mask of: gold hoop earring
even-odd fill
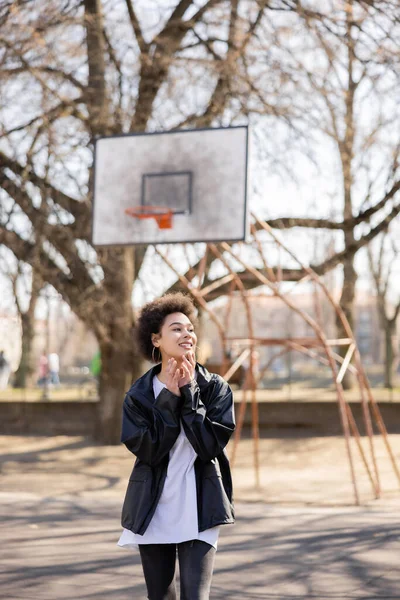
[[[152,353],[152,359],[154,363],[161,362],[161,354],[159,349],[157,348],[157,349],[159,353],[159,357],[156,361],[155,354],[156,347],[154,346],[153,345]]]

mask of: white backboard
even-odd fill
[[[94,191],[92,233],[92,242],[95,246],[232,241],[245,239],[247,232],[247,187],[248,129],[244,126],[235,127],[174,131],[170,132],[124,135],[97,138],[95,146]],[[140,220],[124,214],[127,208],[154,205],[170,208],[174,212],[171,229],[160,229],[154,219]]]

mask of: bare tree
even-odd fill
[[[121,402],[125,391],[140,369],[140,361],[132,337],[134,318],[131,299],[133,284],[140,270],[146,248],[124,248],[94,251],[90,244],[92,144],[95,135],[151,129],[161,124],[163,128],[213,123],[232,110],[238,91],[250,76],[242,67],[240,73],[237,68],[267,8],[267,2],[249,2],[242,14],[238,14],[239,1],[229,3],[213,0],[199,4],[190,0],[180,0],[170,9],[159,10],[153,2],[151,16],[159,14],[158,21],[146,23],[148,4],[142,4],[142,19],[131,0],[115,2],[54,0],[47,3],[45,11],[40,3],[7,3],[0,12],[2,50],[0,56],[0,70],[4,82],[1,100],[2,144],[0,154],[2,201],[0,241],[11,249],[19,259],[35,265],[41,278],[55,288],[74,311],[95,332],[101,351],[102,366],[97,436],[107,443],[119,440]],[[192,93],[200,83],[205,86],[202,101],[197,102]],[[239,115],[249,111],[239,109],[236,102],[235,113]],[[257,99],[256,88],[251,96]],[[287,10],[283,1],[280,9]]]
[[[132,288],[142,266],[146,247],[94,250],[90,244],[92,149],[95,135],[216,124],[242,123],[251,113],[288,121],[295,132],[297,126],[291,102],[298,81],[290,71],[286,72],[275,53],[275,41],[271,31],[264,37],[269,22],[294,15],[302,19],[303,34],[311,35],[305,26],[320,20],[325,27],[334,26],[336,20],[318,10],[305,10],[297,0],[238,0],[176,1],[165,8],[152,1],[49,0],[46,4],[34,1],[6,2],[0,9],[0,74],[4,82],[0,96],[0,167],[2,194],[1,201],[0,242],[11,248],[18,258],[34,265],[43,281],[51,284],[97,337],[101,351],[102,367],[97,437],[105,442],[115,443],[119,440],[121,400],[131,380],[138,374],[140,362],[131,334],[133,329]],[[317,266],[317,271],[322,273],[345,261],[351,271],[354,254],[380,232],[399,211],[400,207],[393,202],[393,209],[360,238],[349,236],[344,249]],[[343,222],[307,220],[306,227],[316,226],[348,231],[377,214],[379,206],[391,202],[400,186],[396,180],[379,203],[354,216],[346,213]],[[357,4],[371,11],[384,2],[361,2]],[[300,271],[286,269],[283,276],[293,279],[301,277]],[[296,220],[280,221],[279,226],[298,226]],[[256,283],[246,279],[245,286],[252,287]],[[344,38],[339,30],[336,37]]]
[[[393,290],[393,284],[397,279],[395,270],[399,268],[400,254],[400,249],[396,240],[395,236],[389,232],[381,236],[376,242],[377,252],[375,257],[372,246],[368,246],[368,258],[370,271],[374,285],[376,296],[376,302],[379,318],[380,326],[384,335],[385,360],[384,381],[385,388],[393,389],[395,382],[396,367],[398,363],[399,353],[399,345],[397,329],[397,324],[400,311],[400,298],[398,292]]]
[[[24,262],[16,260],[13,264],[7,256],[2,255],[0,265],[0,273],[9,280],[11,287],[14,302],[21,325],[21,355],[19,365],[14,375],[13,383],[14,387],[24,388],[32,384],[35,367],[32,354],[34,336],[35,334],[35,311],[40,291],[43,285],[43,281],[31,267]]]
[[[331,155],[331,168],[336,174],[338,183],[333,204],[327,203],[327,209],[336,212],[335,218],[298,218],[292,217],[269,220],[269,224],[281,229],[298,227],[337,231],[342,250],[312,267],[321,274],[334,265],[341,264],[343,269],[343,284],[340,303],[349,321],[352,325],[357,275],[355,264],[356,253],[370,242],[378,234],[387,230],[390,223],[400,212],[400,180],[397,133],[400,125],[400,112],[397,100],[399,55],[399,7],[392,3],[368,3],[351,0],[346,2],[325,3],[324,14],[311,12],[309,3],[300,7],[289,34],[285,24],[266,23],[265,27],[273,31],[282,66],[291,85],[297,80],[292,102],[290,126],[297,132],[308,130],[307,140],[323,140],[317,146]],[[342,324],[338,321],[338,337],[346,337]],[[289,280],[296,275],[289,271],[286,276]],[[313,156],[316,163],[322,163],[321,157]],[[348,375],[344,384],[351,385]]]

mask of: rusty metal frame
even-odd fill
[[[184,288],[188,291],[216,325],[223,352],[224,375],[227,382],[247,358],[250,364],[242,388],[242,398],[237,417],[237,424],[230,457],[233,466],[241,435],[248,398],[250,395],[255,482],[256,486],[260,486],[259,445],[259,419],[256,395],[257,386],[262,374],[257,378],[255,372],[254,352],[260,345],[284,346],[269,362],[266,368],[278,357],[291,350],[298,351],[313,358],[330,367],[336,392],[340,418],[349,465],[355,503],[360,504],[356,473],[351,441],[353,437],[369,479],[375,499],[381,496],[380,479],[374,444],[373,420],[384,441],[395,475],[400,483],[400,471],[389,441],[387,431],[367,378],[354,335],[343,311],[323,281],[312,268],[304,264],[279,238],[268,224],[252,214],[251,237],[248,242],[231,245],[224,242],[217,244],[207,244],[204,254],[198,264],[198,271],[192,279],[198,280],[196,286],[179,272],[165,251],[155,246],[156,251],[178,278]],[[260,285],[266,287],[292,311],[301,317],[313,330],[315,337],[303,338],[268,338],[255,336],[249,296],[242,279],[232,265],[233,261],[240,269],[242,275],[244,270],[258,280]],[[308,281],[313,282],[316,318],[301,309],[291,298],[292,289],[284,292],[282,284],[282,258],[285,253],[298,264],[306,275],[297,283]],[[345,394],[342,382],[347,370],[356,376],[360,394],[364,426],[368,437],[369,457],[361,443],[361,436]],[[234,295],[239,295],[246,313],[247,338],[233,338],[227,336],[228,327]],[[329,339],[324,331],[321,315],[321,295],[327,299],[342,324],[347,338]],[[218,317],[206,298],[208,294],[227,284],[229,288],[226,313],[223,321]],[[224,265],[227,273],[217,281],[202,285],[207,279],[207,263],[211,253]],[[263,266],[262,272],[244,260],[240,254],[241,246],[250,244],[256,249]],[[278,262],[273,267],[268,262],[259,235],[261,231],[268,234],[270,241],[277,248]],[[241,352],[234,360],[228,361],[228,347],[233,341],[241,344]],[[332,346],[348,346],[344,358],[336,353]]]

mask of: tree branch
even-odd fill
[[[89,224],[91,214],[90,209],[91,205],[89,200],[81,201],[76,200],[56,188],[46,179],[36,174],[36,173],[31,165],[22,166],[18,161],[11,158],[4,153],[0,151],[0,169],[4,170],[6,168],[10,169],[17,177],[21,178],[24,182],[29,181],[41,190],[45,197],[50,196],[55,203],[68,212],[76,219],[80,219],[79,226],[83,233]]]
[[[130,20],[139,49],[142,54],[146,54],[148,49],[148,45],[144,40],[141,28],[131,0],[125,0]]]
[[[87,105],[90,117],[91,130],[93,135],[98,135],[106,133],[108,112],[108,99],[106,85],[105,65],[103,41],[104,41],[102,19],[102,10],[100,0],[84,0],[85,12],[86,38],[89,73],[87,91]]]
[[[17,204],[30,220],[34,228],[36,239],[43,237],[49,241],[60,254],[66,262],[72,277],[85,289],[93,285],[93,281],[89,275],[76,247],[74,233],[68,225],[53,225],[48,222],[48,213],[35,208],[29,196],[10,179],[3,172],[2,179],[2,187]]]
[[[345,260],[351,258],[363,247],[369,244],[371,240],[375,238],[389,227],[390,223],[400,212],[400,202],[381,222],[368,233],[342,251],[336,253],[328,259],[316,265],[311,265],[311,268],[320,276],[322,276],[340,264]],[[284,268],[280,270],[282,281],[297,281],[303,278],[307,273],[301,269],[292,269]],[[237,273],[246,289],[251,289],[260,286],[260,282],[251,273],[245,272],[239,272]],[[216,290],[205,296],[205,300],[209,301],[225,294],[229,293],[231,284],[230,282],[221,286]],[[193,266],[183,275],[190,280],[190,273],[195,274],[200,262]],[[177,291],[182,288],[181,283],[177,280],[167,291]],[[218,278],[212,280],[206,279],[203,285],[205,286],[213,281],[218,281]],[[269,278],[269,273],[264,269],[259,269],[265,276]],[[215,260],[213,256],[208,266],[209,268],[214,260]]]
[[[400,181],[399,179],[377,204],[362,211],[354,217],[337,222],[327,219],[298,218],[294,217],[283,217],[275,219],[266,220],[271,227],[278,229],[288,229],[296,227],[345,231],[349,231],[358,225],[368,222],[370,218],[386,206],[386,205],[395,195],[400,189]],[[255,228],[260,231],[261,227],[255,222]]]
[[[135,112],[130,127],[130,131],[144,131],[152,112],[154,101],[162,85],[166,81],[171,63],[184,37],[200,20],[204,13],[223,1],[221,0],[210,0],[193,15],[188,21],[184,21],[183,17],[189,7],[193,4],[193,0],[181,0],[174,10],[161,32],[157,35],[149,46],[151,50],[151,55],[141,62],[140,80]]]
[[[83,122],[87,120],[83,113],[81,113],[75,105],[83,100],[80,98],[67,101],[63,101],[58,104],[44,113],[38,115],[27,122],[21,125],[16,126],[2,133],[1,132],[1,137],[5,137],[12,133],[26,129],[30,127],[38,121],[45,122],[46,126],[50,123],[52,123],[59,118],[66,118],[64,117],[74,116],[78,119]]]
[[[38,249],[36,244],[27,241],[22,239],[13,231],[8,230],[0,225],[0,245],[2,244],[9,248],[15,255],[17,259],[26,262],[36,269],[43,281],[48,283],[56,289],[77,315],[80,318],[96,333],[100,335],[104,335],[104,327],[102,321],[99,316],[102,312],[97,310],[104,305],[104,300],[101,286],[93,284],[88,288],[84,289],[72,278],[68,275],[62,272],[56,264],[49,256],[42,246]]]
[[[70,73],[63,71],[60,69],[46,65],[39,66],[29,67],[29,71],[33,74],[38,73],[45,73],[59,77],[67,81],[73,85],[81,91],[84,91],[85,87],[79,80]],[[3,77],[12,76],[21,74],[25,74],[27,70],[27,66],[25,63],[23,66],[11,68],[8,68],[0,70],[0,75]]]

